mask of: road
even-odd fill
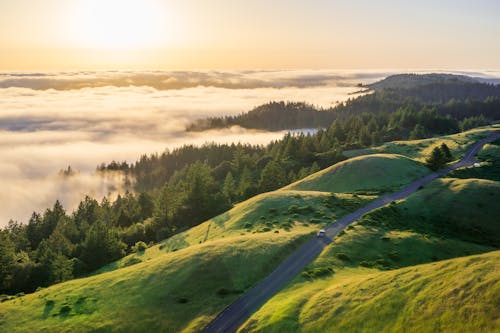
[[[323,238],[314,238],[308,241],[295,251],[270,274],[220,313],[202,332],[206,333],[219,332],[234,332],[258,309],[269,299],[280,290],[320,254],[325,246],[342,230],[365,214],[396,200],[403,199],[435,179],[448,173],[460,167],[468,166],[474,164],[474,157],[483,145],[500,137],[500,131],[497,132],[475,143],[460,161],[443,169],[428,175],[408,185],[404,188],[394,193],[383,195],[376,200],[354,212],[346,215],[329,226],[325,229],[327,237]]]

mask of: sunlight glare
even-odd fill
[[[124,49],[157,48],[169,43],[168,21],[170,18],[164,5],[160,0],[83,0],[75,14],[73,23],[75,30],[73,36],[77,38],[72,40],[82,47],[105,49]]]

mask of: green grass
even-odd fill
[[[448,175],[448,177],[457,178],[478,178],[492,180],[496,181],[500,181],[500,140],[497,139],[493,142],[484,146],[478,154],[477,159],[480,163],[480,167],[473,167],[463,168],[456,170]]]
[[[366,313],[353,315],[346,311],[358,311],[350,308],[351,304],[349,297],[334,296],[346,287],[334,289],[335,284],[355,284],[366,279],[367,274],[378,272],[394,270],[432,262],[494,251],[500,248],[500,225],[498,221],[497,206],[500,201],[500,182],[475,179],[444,179],[435,181],[406,199],[376,210],[362,217],[360,221],[349,227],[329,245],[315,261],[305,269],[302,275],[295,278],[289,287],[276,295],[248,321],[247,331],[279,332],[284,331],[323,331],[329,325],[338,325],[340,332],[357,332],[361,330],[383,331],[402,330],[396,323],[405,322],[404,313],[390,312],[387,326],[378,327],[376,315],[368,326],[348,326],[349,321],[364,323],[371,312],[387,311],[385,302],[390,300],[370,301],[369,309]],[[311,300],[322,294],[324,290],[334,288],[333,299],[329,301],[323,299],[318,303],[310,304]],[[327,269],[334,271],[332,275],[310,277],[307,272],[325,271]],[[358,291],[359,297],[366,294],[366,298],[370,300],[373,288]],[[408,306],[413,296],[407,296],[397,306]],[[325,324],[314,325],[318,318],[331,317]],[[460,310],[450,303],[449,312],[455,311],[458,315]],[[348,319],[337,321],[336,316],[341,314]],[[477,304],[478,310],[492,299]],[[304,320],[305,312],[316,319]],[[487,314],[483,321],[492,320],[491,314]],[[330,313],[327,307],[336,307],[335,311]],[[431,332],[434,328],[433,324],[425,329]],[[500,271],[496,271],[496,279],[500,280]],[[418,331],[422,327],[416,326],[413,330]],[[455,325],[448,330],[454,332]]]
[[[500,294],[500,250],[490,253],[417,266],[386,272],[368,273],[355,275],[346,273],[317,282],[302,282],[289,287],[265,305],[248,321],[240,332],[417,332],[497,332],[500,328],[500,320],[498,314]]]
[[[356,157],[336,164],[319,172],[309,176],[290,185],[286,188],[298,190],[323,191],[350,193],[377,193],[391,191],[398,189],[405,185],[430,173],[430,170],[422,164],[400,155],[380,154]]]
[[[125,268],[87,278],[74,280],[53,286],[33,294],[0,304],[0,332],[121,332],[125,331],[142,332],[175,332],[199,329],[243,292],[265,276],[295,248],[304,240],[307,233],[302,232],[256,234],[228,239],[222,239],[194,246],[158,257],[154,259]]]
[[[370,201],[373,197],[344,194],[334,195],[318,192],[277,191],[257,196],[236,206],[226,213],[149,248],[141,254],[133,254],[103,268],[93,276],[74,280],[53,286],[33,294],[0,303],[0,331],[11,332],[35,331],[40,332],[119,332],[123,331],[144,332],[174,332],[199,330],[242,293],[265,276],[303,241],[324,225]]]
[[[491,134],[492,130],[500,130],[500,125],[496,125],[483,127],[456,134],[420,140],[396,141],[386,143],[380,146],[371,148],[346,151],[343,154],[350,158],[363,155],[384,153],[389,154],[399,154],[416,160],[422,162],[429,156],[434,147],[439,146],[444,142],[449,148],[456,160],[461,158],[466,151],[478,140]]]
[[[364,205],[376,197],[372,196],[343,194],[336,194],[333,198],[330,193],[321,192],[280,190],[259,195],[238,204],[229,211],[218,216],[149,248],[141,254],[133,254],[101,268],[96,274],[110,271],[126,266],[129,261],[147,261],[162,255],[195,245],[216,240],[265,232],[280,233],[296,232],[307,233],[312,233],[327,224],[332,223],[339,217]],[[297,213],[292,213],[294,207],[298,208]]]

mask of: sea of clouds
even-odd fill
[[[209,116],[238,114],[270,101],[303,101],[322,107],[329,107],[352,96],[359,83],[368,84],[389,75],[391,71],[245,71],[231,72],[155,71],[147,72],[125,71],[94,72],[25,73],[0,73],[0,176],[2,187],[0,194],[0,227],[12,219],[25,223],[33,211],[43,212],[59,198],[68,211],[72,211],[87,193],[99,199],[107,195],[114,196],[122,191],[122,179],[117,174],[99,175],[94,172],[97,165],[111,160],[134,162],[142,155],[188,144],[202,144],[206,142],[247,142],[255,144],[265,144],[283,136],[285,132],[264,132],[235,128],[194,133],[185,131],[185,127],[193,120]],[[77,172],[73,177],[63,177],[58,172],[70,165]]]

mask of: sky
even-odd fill
[[[353,69],[410,68],[433,69],[500,69],[500,19],[500,0],[422,0],[418,1],[372,0],[186,0],[0,0],[0,71],[66,70],[153,69],[173,70],[178,69]]]

